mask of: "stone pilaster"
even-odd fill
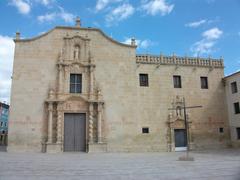
[[[89,97],[92,101],[93,97],[93,95],[94,91],[93,93],[94,85],[94,81],[93,68],[94,68],[91,64],[89,69],[90,73],[89,71],[90,81],[89,85],[90,84],[89,90],[90,90],[89,94],[90,92],[90,97]]]
[[[63,68],[61,64],[59,64],[58,69],[58,94],[61,93],[62,93],[62,88],[63,84],[62,86],[63,80]]]
[[[48,104],[48,143],[52,143],[53,141],[53,104],[54,103],[50,102]]]

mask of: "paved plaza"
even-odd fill
[[[65,179],[102,180],[132,179],[143,180],[153,179],[160,180],[201,180],[205,179],[210,180],[240,180],[240,150],[232,149],[228,149],[226,150],[216,150],[195,152],[191,152],[190,155],[195,157],[195,161],[178,161],[179,157],[185,154],[184,152],[158,153],[105,153],[101,154],[73,153],[48,154],[40,153],[12,153],[0,152],[0,180],[30,179],[33,180],[42,179],[46,180],[50,179],[67,180]]]

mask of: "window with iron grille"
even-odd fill
[[[237,134],[237,139],[240,139],[240,127],[238,127],[236,128]]]
[[[200,77],[201,81],[201,89],[208,89],[208,78],[206,77]]]
[[[174,75],[173,78],[174,88],[182,88],[181,81],[181,76]]]
[[[148,74],[139,74],[140,87],[141,86],[148,86],[149,85],[148,82]]]
[[[70,93],[82,93],[82,74],[70,74]]]
[[[237,86],[237,82],[232,82],[231,84],[231,88],[232,94],[239,92],[238,91]]]
[[[142,129],[142,133],[145,134],[149,133],[149,128],[147,127],[143,127]]]
[[[240,112],[239,102],[235,102],[237,103],[234,103],[234,108],[235,114],[239,114]]]

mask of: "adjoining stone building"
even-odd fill
[[[240,94],[239,90],[240,84],[240,71],[237,72],[225,77],[224,80],[226,90],[226,94],[228,109],[228,117],[230,126],[231,138],[232,145],[235,147],[240,147],[240,103]]]
[[[134,39],[130,45],[120,43],[107,36],[100,29],[80,27],[80,23],[78,19],[75,27],[68,27],[58,26],[46,33],[31,39],[20,39],[18,32],[15,42],[15,50],[11,97],[11,105],[9,125],[9,142],[8,151],[60,152],[65,151],[108,152],[173,151],[183,149],[186,145],[184,119],[182,109],[184,97],[187,106],[200,105],[203,108],[187,110],[187,121],[189,129],[189,140],[190,149],[216,148],[229,146],[230,140],[225,98],[225,91],[222,79],[224,75],[223,59],[211,59],[171,56],[136,55],[136,47]]]

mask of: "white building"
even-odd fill
[[[240,71],[237,72],[225,77],[224,79],[225,81],[226,95],[228,107],[228,117],[230,125],[231,137],[232,145],[236,147],[239,147],[240,145]]]

